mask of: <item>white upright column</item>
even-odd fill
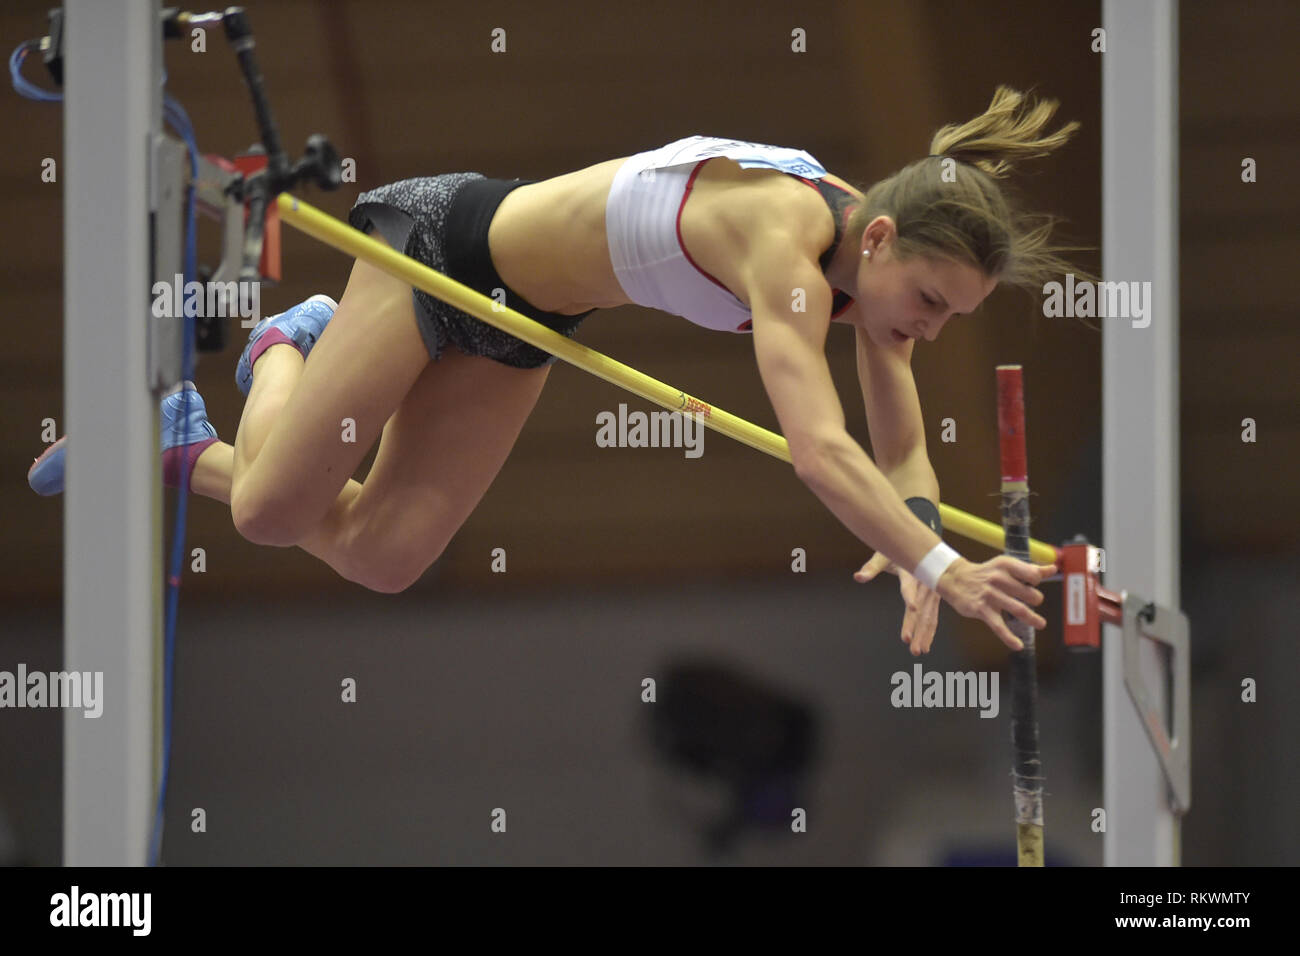
[[[1150,322],[1117,317],[1103,318],[1103,497],[1107,587],[1128,589],[1171,609],[1179,607],[1178,209],[1177,4],[1172,0],[1103,0],[1106,51],[1103,55],[1103,270],[1106,281],[1150,282]],[[1104,639],[1104,796],[1107,826],[1104,843],[1106,865],[1179,865],[1179,823],[1169,808],[1165,781],[1156,755],[1124,685],[1119,627],[1106,625]],[[1144,639],[1141,673],[1163,714],[1168,706],[1166,683],[1154,645]]]
[[[147,382],[147,326],[151,280],[148,177],[151,140],[161,123],[159,0],[66,0],[64,79],[64,411],[69,442],[64,517],[64,671],[103,672],[103,715],[90,719],[75,707],[64,714],[64,863],[70,865],[142,865],[146,860],[155,799],[155,654],[161,574],[161,508],[157,405]]]

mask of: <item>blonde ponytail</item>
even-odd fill
[[[981,115],[962,124],[949,124],[936,131],[930,143],[930,155],[937,157],[948,156],[973,166],[995,179],[1006,178],[1017,161],[1045,157],[1065,144],[1081,126],[1073,120],[1052,134],[1042,134],[1060,104],[1054,99],[1033,103],[1027,95],[1006,86],[999,85],[987,110]]]
[[[1072,121],[1054,132],[1044,132],[1059,104],[1053,100],[1036,101],[1011,87],[999,86],[986,112],[964,123],[946,125],[933,134],[928,155],[866,189],[864,200],[849,220],[844,241],[859,243],[865,226],[882,214],[894,219],[898,235],[895,252],[901,259],[917,256],[946,259],[972,265],[999,282],[1037,292],[1048,282],[1072,271],[1079,278],[1095,280],[1095,276],[1072,265],[1058,253],[1084,249],[1052,245],[1051,236],[1056,217],[1022,214],[996,181],[1005,178],[1020,161],[1047,156],[1068,141],[1081,124]],[[958,160],[955,170],[949,160]]]

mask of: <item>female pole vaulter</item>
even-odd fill
[[[361,194],[350,214],[351,222],[413,258],[570,337],[593,310],[634,303],[675,313],[704,328],[752,335],[759,373],[785,435],[798,476],[854,535],[877,551],[855,577],[865,583],[884,569],[897,574],[907,607],[901,635],[916,655],[930,649],[941,597],[964,616],[982,619],[1009,648],[1022,647],[1001,617],[1004,611],[1041,629],[1039,583],[1056,569],[1001,556],[976,565],[939,539],[938,481],[927,457],[921,410],[909,364],[916,339],[935,340],[949,320],[973,312],[999,283],[1040,291],[1045,281],[1073,269],[1049,243],[1050,222],[1021,216],[997,185],[1016,161],[1047,155],[1067,141],[1079,124],[1044,131],[1058,106],[1000,86],[983,115],[936,131],[927,156],[860,192],[800,150],[699,135],[542,181],[492,179],[471,172],[404,180]],[[164,476],[173,486],[187,457],[192,491],[229,504],[236,529],[254,544],[302,547],[350,580],[382,593],[405,590],[437,559],[497,476],[557,359],[360,261],[355,262],[340,301],[320,294],[254,327],[235,376],[247,399],[233,445],[219,441],[196,391],[189,395],[190,416],[180,423],[180,389],[163,399]],[[823,351],[830,323],[853,325],[874,461],[848,433]],[[40,494],[62,491],[65,436],[32,465],[28,480]],[[377,440],[378,454],[364,483],[349,477]],[[355,422],[354,441],[342,440],[343,420]]]

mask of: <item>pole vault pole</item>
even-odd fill
[[[1029,624],[1005,612],[1004,618],[1010,630],[1024,644],[1023,649],[1012,654],[1010,664],[1011,706],[1011,733],[1013,749],[1013,791],[1017,832],[1018,864],[1022,866],[1040,866],[1044,864],[1043,778],[1038,733],[1035,631]],[[1006,538],[1005,553],[1020,560],[1029,560],[1029,537],[1030,519],[1022,367],[1018,365],[997,366],[999,444],[1000,448],[1002,520]]]

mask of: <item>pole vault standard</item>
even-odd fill
[[[329,246],[372,265],[489,324],[557,356],[594,375],[672,411],[698,415],[700,421],[716,431],[785,462],[792,463],[787,441],[781,436],[698,399],[589,348],[400,253],[293,196],[284,193],[278,197],[278,214],[286,223]],[[939,507],[944,529],[1001,551],[1006,536],[999,526],[942,503]],[[1057,548],[1030,538],[1029,551],[1032,560],[1043,565],[1057,562]]]
[[[1143,325],[1119,317],[1106,320],[1103,333],[1103,536],[1112,573],[1168,609],[1179,606],[1178,109],[1177,3],[1170,0],[1104,0],[1101,13],[1108,46],[1102,57],[1103,273],[1108,280],[1150,281],[1150,310]],[[1104,655],[1104,757],[1105,864],[1147,867],[1178,865],[1181,859],[1179,815],[1190,801],[1186,748],[1190,727],[1186,696],[1186,620],[1155,607],[1137,617],[1128,612],[1108,631]],[[1174,650],[1177,680],[1172,690],[1166,687],[1166,665],[1155,645],[1137,646],[1128,636],[1137,626]],[[1156,749],[1144,746],[1139,725],[1145,728]]]
[[[157,649],[161,643],[162,520],[157,394],[152,390],[154,365],[162,358],[149,342],[149,290],[153,277],[149,223],[157,198],[150,190],[151,156],[161,129],[161,39],[158,0],[67,0],[65,21],[64,182],[64,431],[75,437],[67,453],[64,507],[64,671],[103,673],[104,704],[101,717],[89,720],[75,707],[64,712],[63,861],[70,866],[144,865],[156,795]]]

